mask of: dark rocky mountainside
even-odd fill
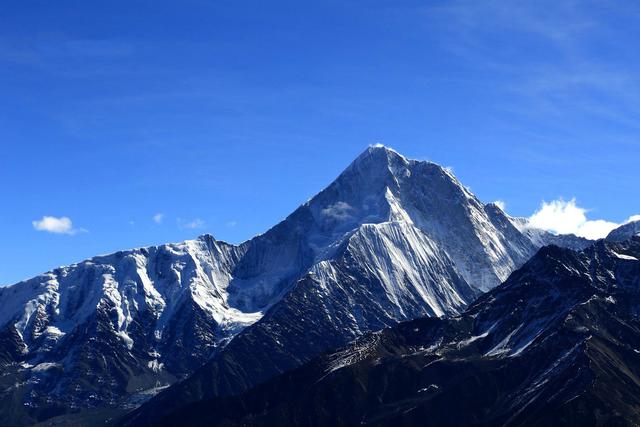
[[[239,396],[213,399],[195,403],[171,414],[154,425],[174,425],[179,420],[190,425],[255,426],[293,425],[312,426],[400,425],[405,426],[562,426],[632,426],[640,423],[640,236],[624,242],[600,241],[581,252],[550,246],[542,249],[502,285],[482,296],[461,315],[446,319],[426,318],[403,323],[379,332],[367,334],[341,350],[316,359],[300,368],[277,377]]]
[[[610,232],[605,240],[617,242],[628,240],[634,236],[640,235],[640,220],[636,220],[627,223],[621,226]]]

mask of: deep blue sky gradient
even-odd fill
[[[638,184],[640,180],[640,3],[633,1],[486,1],[468,0],[413,2],[349,2],[184,1],[27,1],[2,3],[0,18],[0,281],[6,284],[95,255],[126,248],[187,239],[207,231],[226,241],[239,242],[267,229],[329,183],[368,145],[381,142],[412,158],[432,160],[454,169],[454,173],[484,201],[504,200],[511,215],[530,215],[543,200],[574,197],[592,216],[618,222],[640,211]],[[45,215],[66,216],[86,232],[69,235],[35,231],[31,223]],[[163,212],[164,220],[158,225],[151,216]],[[197,218],[204,224],[193,229],[187,226]]]

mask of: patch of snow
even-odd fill
[[[613,252],[613,255],[618,258],[621,259],[625,260],[638,261],[638,258],[629,255],[617,253],[618,252]]]
[[[32,369],[33,372],[43,372],[53,368],[62,368],[62,365],[57,363],[50,363],[46,362],[44,363],[40,363],[34,366]]]
[[[49,325],[45,330],[45,332],[50,338],[57,339],[63,337],[66,333],[61,331],[58,327]]]
[[[155,359],[148,362],[148,366],[152,371],[157,373],[158,372],[162,371],[164,367],[164,364],[160,362],[156,359]]]
[[[457,344],[457,348],[461,348],[469,345],[477,340],[487,337],[489,332],[488,331],[476,336],[473,336],[467,339],[459,341]]]
[[[130,350],[133,348],[134,342],[125,331],[116,331],[116,335],[122,339],[125,344],[126,348]]]
[[[327,370],[327,374],[343,368],[357,363],[367,358],[380,340],[380,332],[377,332],[364,337],[354,342],[352,346],[342,351],[332,355],[333,359],[330,364]]]
[[[439,386],[436,384],[431,384],[427,386],[427,387],[419,389],[418,392],[418,393],[422,393],[439,389]]]
[[[502,340],[485,354],[485,356],[496,356],[504,354],[510,352],[511,348],[509,346],[511,338],[525,325],[522,324],[516,328],[512,331]]]

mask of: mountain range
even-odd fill
[[[258,426],[344,426],[367,425],[475,426],[640,425],[640,235],[622,242],[602,240],[579,252],[552,246],[545,247],[503,284],[483,295],[462,314],[446,318],[421,318],[365,335],[342,349],[317,358],[300,368],[277,377],[238,396],[210,399],[186,406],[154,424],[175,426],[177,421],[191,425]]]
[[[543,246],[553,244],[580,251],[594,243],[572,235],[558,236],[529,227],[526,219],[509,217],[495,204],[483,204],[445,168],[433,163],[408,159],[384,146],[369,147],[331,184],[268,231],[236,246],[205,235],[190,241],[118,252],[56,269],[32,279],[0,289],[0,417],[14,425],[30,425],[38,422],[82,424],[86,417],[118,419],[127,424],[153,424],[196,402],[241,394],[373,331],[378,331],[404,321],[421,318],[441,319],[461,315],[476,299],[505,281]],[[620,236],[634,235],[635,231],[626,225]]]

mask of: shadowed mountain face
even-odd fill
[[[640,220],[630,222],[619,227],[612,231],[606,238],[606,240],[616,242],[624,241],[630,239],[634,236],[640,235]]]
[[[481,293],[495,287],[532,255],[539,246],[556,237],[531,230],[493,205],[484,205],[446,170],[435,164],[410,160],[382,146],[368,148],[329,186],[267,232],[237,246],[218,241],[208,235],[187,242],[123,251],[54,270],[34,278],[0,290],[0,364],[2,372],[0,415],[16,424],[27,424],[53,416],[86,409],[133,408],[163,388],[198,371],[192,378],[162,396],[145,410],[169,409],[208,396],[240,392],[280,373],[298,366],[320,353],[340,346],[364,333],[413,318],[458,314]],[[566,236],[568,246],[585,246],[588,242]]]
[[[428,318],[411,321],[378,332],[367,334],[341,350],[316,359],[300,368],[277,377],[239,396],[214,399],[193,404],[171,414],[155,425],[173,425],[178,421],[192,425],[257,426],[298,425],[302,426],[407,425],[547,426],[552,425],[639,425],[640,414],[640,236],[626,242],[608,243],[601,241],[580,253],[552,246],[544,248],[501,286],[482,296],[462,315],[446,319]]]

